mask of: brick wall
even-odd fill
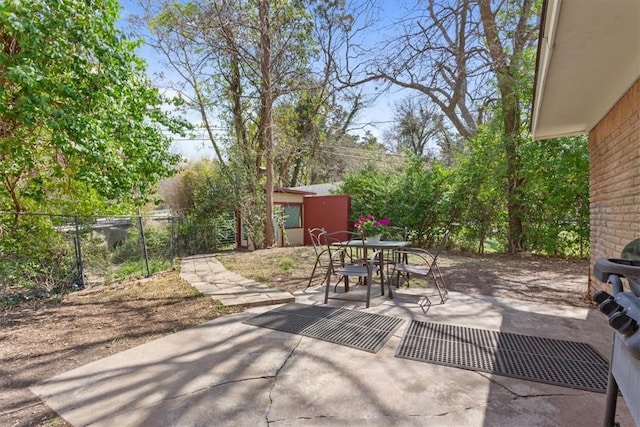
[[[590,205],[591,227],[590,236],[591,268],[598,257],[618,257],[626,244],[633,239],[640,238],[640,80],[638,80],[589,134],[590,170]],[[606,287],[590,275],[589,284],[589,292]]]

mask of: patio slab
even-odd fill
[[[243,426],[291,425],[300,426],[512,426],[602,425],[606,395],[393,357],[409,322],[405,321],[379,352],[372,353],[293,334],[247,325],[242,322],[271,308],[260,307],[208,322],[64,373],[31,389],[72,425],[111,426],[115,425],[194,426],[198,425]],[[598,311],[582,308],[553,306],[452,292],[446,304],[431,306],[426,312],[413,302],[410,295],[401,295],[392,301],[375,293],[369,312],[410,319],[416,319],[590,343],[608,359],[612,333],[603,316]],[[314,288],[294,294],[298,303],[317,304],[323,299],[323,288]],[[623,399],[619,398],[617,420],[623,425],[634,425]],[[362,302],[332,301],[330,305],[362,309]],[[356,286],[353,295],[364,290]]]

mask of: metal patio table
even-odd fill
[[[381,295],[384,295],[385,275],[384,270],[384,266],[389,262],[393,263],[394,261],[391,256],[394,249],[398,249],[404,247],[409,247],[412,243],[409,241],[400,241],[382,240],[378,242],[366,242],[366,244],[361,240],[348,240],[350,241],[334,242],[330,245],[337,247],[360,249],[365,248],[364,258],[367,258],[366,249],[380,250],[379,259],[381,286]],[[392,286],[390,282],[388,286]]]

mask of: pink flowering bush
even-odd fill
[[[390,226],[390,220],[385,218],[377,219],[371,215],[359,217],[359,220],[354,223],[354,228],[364,237],[369,237],[377,235],[383,232],[385,227]]]

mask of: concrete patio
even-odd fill
[[[430,306],[425,313],[408,294],[392,300],[379,295],[378,287],[371,308],[365,311],[406,319],[388,342],[375,354],[319,340],[248,325],[242,322],[273,307],[256,307],[182,331],[67,372],[31,389],[74,426],[227,426],[294,425],[299,426],[340,425],[421,426],[602,426],[605,403],[605,394],[584,391],[398,358],[393,356],[411,319],[590,343],[605,357],[609,357],[612,332],[602,314],[586,308],[553,306],[452,292],[446,304]],[[323,289],[314,288],[294,295],[297,303],[320,304],[323,299]],[[617,420],[623,425],[635,424],[622,399],[618,398]],[[332,300],[330,306],[361,309],[364,303]],[[350,295],[357,297],[363,287],[357,285]]]

